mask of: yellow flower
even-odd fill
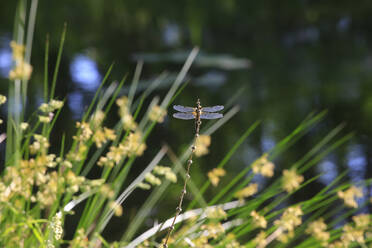
[[[32,71],[32,66],[24,61],[24,55],[25,47],[22,45],[17,44],[15,41],[11,41],[10,45],[12,49],[13,57],[14,62],[15,60],[15,66],[9,73],[9,77],[11,80],[18,79],[22,79],[26,80],[30,78]]]
[[[220,177],[223,177],[226,173],[226,171],[222,168],[215,168],[209,172],[208,173],[208,177],[211,182],[213,186],[217,186],[220,180]]]
[[[41,188],[39,190],[36,195],[38,203],[40,203],[42,207],[51,206],[55,201],[57,196],[58,190],[62,187],[59,187],[63,184],[64,180],[54,171],[53,172],[45,175],[47,182],[45,183],[40,185]]]
[[[207,218],[212,219],[226,219],[227,217],[227,213],[220,207],[209,207],[211,208],[207,208],[206,213]]]
[[[370,221],[370,215],[368,214],[359,214],[361,215],[353,216],[352,218],[356,225],[356,227],[360,229],[364,229],[368,228]]]
[[[253,220],[253,222],[254,226],[264,228],[266,228],[267,224],[267,222],[265,218],[263,218],[265,217],[260,215],[255,211],[253,211],[249,214],[252,216]]]
[[[88,141],[91,137],[93,133],[93,132],[90,127],[89,123],[83,122],[82,123],[78,122],[76,124],[77,129],[78,128],[80,128],[80,132],[81,131],[78,137],[76,136],[74,136],[74,139],[84,142],[84,141]]]
[[[19,61],[16,65],[9,73],[9,79],[13,80],[18,79],[28,80],[30,78],[32,71],[32,66],[29,64],[23,61]]]
[[[329,248],[344,248],[345,247],[341,241],[336,241],[328,245]]]
[[[151,189],[151,185],[150,185],[146,183],[141,182],[137,184],[137,188],[138,187],[144,190],[148,190]]]
[[[201,226],[201,229],[207,231],[207,238],[217,238],[217,237],[225,232],[225,230],[221,223],[217,222],[218,223],[209,223]]]
[[[121,118],[121,120],[123,124],[123,128],[126,130],[135,130],[137,127],[137,125],[132,116],[128,105],[128,98],[125,96],[122,97],[117,99],[116,102],[116,103],[119,107],[119,114]]]
[[[137,128],[137,124],[134,120],[131,114],[127,113],[126,113],[122,115],[121,119],[123,123],[123,128],[126,130],[135,130]]]
[[[166,116],[167,112],[166,110],[157,105],[155,105],[150,109],[149,114],[149,118],[151,121],[155,121],[161,123],[164,121],[164,117]]]
[[[43,112],[43,113],[47,113],[52,112],[63,107],[63,101],[56,100],[52,99],[49,103],[42,103],[39,108],[39,110]]]
[[[93,136],[93,140],[98,148],[102,147],[102,144],[107,142],[109,140],[114,140],[116,137],[114,130],[104,127],[104,129],[97,129],[94,134]]]
[[[23,131],[27,129],[29,125],[27,122],[22,122],[20,125],[21,130],[23,130]]]
[[[301,217],[303,213],[300,206],[296,206],[294,207],[290,207],[286,209],[280,219],[275,221],[274,224],[280,226],[283,230],[288,231],[292,231],[298,226],[302,223],[302,221]]]
[[[258,188],[258,184],[254,183],[253,183],[251,184],[250,184],[246,187],[239,191],[235,193],[235,197],[239,199],[240,200],[244,200],[242,199],[253,195],[257,192]]]
[[[56,240],[60,240],[62,237],[63,232],[62,223],[62,214],[61,212],[57,212],[55,216],[53,217],[51,223],[50,221],[50,226],[53,231],[55,239]]]
[[[67,192],[74,193],[76,193],[85,180],[85,177],[80,176],[76,176],[75,173],[70,170],[69,170],[66,176],[66,182],[68,185]]]
[[[359,198],[363,196],[362,189],[354,186],[351,186],[350,188],[345,191],[341,191],[337,192],[339,198],[343,199],[346,206],[356,208],[358,207],[357,201],[356,203],[355,198]]]
[[[11,41],[10,44],[10,45],[12,49],[13,59],[16,61],[22,61],[24,57],[25,48],[24,45],[17,44],[15,41]]]
[[[157,186],[161,184],[161,180],[157,177],[150,173],[147,173],[145,176],[145,180],[151,184],[152,185]]]
[[[284,233],[285,232],[280,233],[279,237],[278,235],[278,240],[283,243],[288,243],[290,240],[291,239],[294,237],[294,231],[292,230],[289,231]]]
[[[330,237],[330,236],[329,232],[326,232],[327,226],[322,218],[319,219],[309,224],[307,230],[306,228],[306,233],[310,234],[311,235],[316,239],[322,242],[322,245],[326,247],[328,244],[327,240],[328,241]]]
[[[166,179],[174,183],[177,182],[177,177],[175,173],[173,172],[171,168],[163,166],[158,165],[154,167],[153,172],[158,175],[162,175],[165,176]]]
[[[7,99],[6,96],[0,94],[0,105],[4,104],[5,103]]]
[[[64,103],[62,102],[64,101],[60,101],[58,100],[52,99],[49,103],[50,106],[53,110],[52,111],[62,108]]]
[[[348,247],[350,243],[355,242],[359,243],[361,244],[365,242],[364,235],[364,231],[357,228],[352,227],[352,226],[348,224],[343,227],[343,233],[341,236],[341,241],[345,247]]]
[[[267,243],[266,238],[266,233],[263,231],[261,231],[254,239],[253,241],[256,245],[256,247],[266,247]]]
[[[116,100],[116,104],[121,108],[127,108],[128,100],[129,99],[125,96],[123,96],[121,97]]]
[[[210,146],[211,142],[211,137],[207,135],[199,135],[201,136],[197,137],[195,144],[196,149],[195,150],[195,155],[199,157],[208,153],[209,152],[208,147]]]
[[[252,167],[253,173],[258,174],[260,174],[265,177],[272,177],[274,174],[274,169],[275,165],[267,159],[268,155],[269,154],[265,153],[259,158],[255,161],[253,162]]]
[[[91,122],[94,127],[94,128],[98,128],[102,123],[105,117],[105,115],[103,111],[99,110],[98,110],[93,114],[92,114],[91,118]]]
[[[81,228],[77,230],[77,234],[70,243],[70,247],[88,248],[89,246],[89,241],[87,235],[85,234],[85,230],[82,228]]]
[[[134,155],[141,156],[146,148],[146,144],[142,143],[142,133],[139,131],[134,132],[136,133],[132,133],[132,131],[124,141],[122,145],[125,152],[128,156],[132,156]]]
[[[105,184],[104,184],[100,187],[99,191],[101,194],[103,196],[107,198],[113,198],[115,193],[114,192],[110,187],[109,185]]]
[[[35,140],[29,147],[30,151],[31,154],[35,154],[38,152],[45,153],[47,149],[50,145],[48,139],[42,135],[34,134],[34,136],[33,136]]]
[[[283,171],[282,184],[283,189],[289,193],[297,189],[303,181],[304,179],[302,175],[299,175],[297,174],[295,169],[290,169],[292,170],[285,170]]]
[[[39,121],[42,123],[50,123],[51,119],[49,116],[45,116],[39,115],[38,118],[39,116]]]
[[[114,212],[115,216],[121,216],[123,212],[122,206],[120,205],[115,201],[111,201],[109,204],[110,208],[112,208]]]

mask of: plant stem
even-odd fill
[[[176,209],[176,213],[173,219],[171,226],[169,227],[167,235],[163,245],[164,248],[167,248],[168,246],[167,244],[172,231],[173,231],[176,219],[178,216],[182,211],[182,205],[184,197],[187,191],[186,190],[188,180],[191,178],[190,173],[191,164],[193,163],[192,159],[195,152],[196,146],[196,142],[199,136],[200,127],[202,122],[201,123],[200,117],[201,111],[201,107],[199,99],[198,98],[197,103],[195,123],[195,136],[193,144],[191,147],[191,151],[192,151],[187,162],[187,166],[186,175],[182,192],[181,193],[180,200],[177,208]]]

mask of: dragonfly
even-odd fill
[[[224,106],[220,105],[209,107],[202,107],[200,103],[200,100],[198,98],[197,103],[197,107],[190,107],[179,105],[174,105],[173,108],[179,112],[173,114],[173,117],[176,118],[185,120],[196,119],[197,122],[201,122],[200,119],[218,119],[223,117],[223,114],[219,113],[215,113],[224,109]]]

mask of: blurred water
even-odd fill
[[[323,161],[318,164],[316,168],[317,172],[321,174],[321,175],[318,180],[325,185],[327,185],[337,178],[339,169],[338,170],[337,166],[334,161],[335,158],[334,155],[328,155]]]
[[[165,25],[163,32],[163,40],[165,44],[169,46],[173,46],[177,45],[180,41],[180,29],[178,25],[173,23]]]
[[[359,182],[364,179],[366,171],[367,160],[366,160],[363,148],[360,144],[355,144],[348,147],[347,160],[347,165],[349,169],[349,174],[352,182],[355,183]]]
[[[10,38],[4,35],[0,35],[0,77],[2,77],[7,78],[12,65],[12,55],[10,45]]]
[[[84,102],[84,100],[83,93],[82,93],[78,91],[74,91],[74,92],[69,93],[67,97],[67,100],[69,108],[72,114],[72,118],[75,120],[76,120],[80,119],[83,114]]]
[[[85,91],[91,92],[95,91],[98,87],[102,78],[98,70],[96,62],[87,56],[82,54],[77,54],[72,60],[70,66],[70,72],[71,78],[73,82],[79,88]]]

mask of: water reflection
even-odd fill
[[[274,137],[272,134],[275,126],[273,122],[266,121],[268,122],[263,125],[263,133],[261,139],[261,150],[262,148],[263,152],[267,152],[274,148],[276,144]]]
[[[338,23],[337,25],[337,29],[341,32],[346,32],[349,27],[351,23],[351,18],[348,16],[341,18]]]
[[[72,80],[78,87],[86,91],[90,91],[91,92],[96,90],[100,84],[101,78],[96,62],[91,59],[86,55],[78,54],[72,61],[70,67],[70,72]]]
[[[356,144],[349,146],[349,147],[347,155],[347,165],[349,169],[349,175],[351,182],[360,187],[359,183],[364,179],[366,172],[367,161],[364,153],[363,148],[360,144]],[[363,187],[363,197],[355,199],[360,207],[363,202],[367,201],[368,195],[368,189],[367,187]],[[365,207],[357,211],[365,211],[367,207]]]
[[[178,44],[180,40],[180,30],[178,25],[174,24],[166,24],[163,31],[163,40],[166,45],[170,46],[174,46]]]
[[[84,104],[83,94],[77,91],[70,93],[67,98],[68,102],[68,105],[72,113],[72,118],[76,120],[77,119],[78,119],[82,116],[83,112],[83,108]]]
[[[208,67],[225,70],[237,70],[246,69],[251,67],[252,63],[249,59],[245,58],[238,58],[228,54],[211,54],[200,52],[196,58],[193,64],[194,66],[203,67]],[[132,56],[134,61],[138,61],[140,60],[146,63],[157,63],[164,62],[179,63],[183,63],[187,58],[189,54],[189,51],[176,51],[178,52],[162,53],[136,53]]]
[[[366,159],[361,145],[353,145],[349,147],[349,150],[347,154],[347,165],[349,169],[349,174],[352,182],[355,183],[359,182],[364,179],[364,178],[366,171],[367,160]]]
[[[10,40],[8,37],[4,36],[0,37],[0,76],[6,78],[8,77],[12,64],[12,55],[11,50],[9,44],[10,44]]]
[[[337,166],[334,161],[334,159],[335,159],[333,155],[329,156],[325,159],[325,160],[318,164],[316,168],[317,172],[321,174],[321,175],[318,180],[322,183],[326,185],[327,185],[337,178],[338,174],[338,170]]]
[[[85,96],[96,91],[100,84],[102,77],[99,72],[96,62],[87,56],[82,54],[77,54],[73,59],[70,65],[70,73],[74,86],[74,90],[68,94],[68,105],[72,113],[72,117],[75,119],[81,118],[85,106],[84,101]]]

